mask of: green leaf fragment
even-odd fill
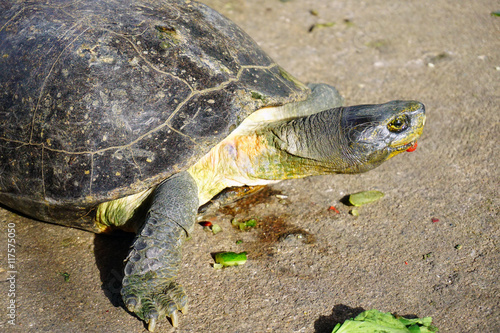
[[[216,234],[222,231],[222,228],[217,224],[213,224],[211,229],[213,234],[215,235]]]
[[[232,266],[236,266],[245,264],[247,260],[247,253],[245,252],[238,253],[232,252],[224,252],[220,253],[215,254],[215,263],[221,265],[225,267]]]
[[[333,330],[332,333],[404,333],[425,333],[438,332],[437,328],[431,325],[432,319],[431,317],[408,319],[402,317],[396,318],[390,312],[384,313],[374,309],[372,310],[364,311],[355,318],[344,322],[343,324],[337,324]]]
[[[254,219],[251,219],[247,221],[246,220],[245,225],[248,227],[255,227],[257,223],[258,222]]]
[[[234,218],[231,222],[233,226],[237,227],[242,231],[244,231],[250,228],[255,227],[256,227],[257,223],[257,221],[256,219],[252,219],[242,222],[240,222],[235,219]]]
[[[313,32],[315,30],[322,28],[326,28],[331,27],[335,25],[335,22],[328,22],[324,23],[317,23],[311,26],[309,30],[309,32]]]
[[[492,14],[490,15],[500,17],[500,11],[495,11],[490,13]]]
[[[365,192],[360,192],[353,194],[352,193],[349,197],[349,202],[354,206],[361,206],[365,204],[371,203],[376,201],[383,197],[384,195],[382,192],[378,191],[363,191]]]
[[[66,272],[59,272],[59,276],[60,275],[64,278],[64,282],[68,282],[70,278],[70,274]]]

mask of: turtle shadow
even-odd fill
[[[331,333],[334,327],[339,323],[343,323],[344,321],[355,317],[365,310],[361,307],[353,308],[343,304],[339,304],[334,306],[330,315],[325,316],[321,316],[315,321],[314,326],[314,333]]]
[[[350,207],[354,207],[354,205],[350,203],[349,198],[350,198],[350,194],[346,195],[339,200],[340,202],[346,206]]]
[[[94,240],[94,253],[97,267],[100,274],[101,288],[106,296],[115,307],[120,307],[125,308],[120,292],[122,287],[122,283],[124,266],[124,262],[127,257],[135,235],[134,233],[129,233],[118,230],[110,234],[96,234]]]

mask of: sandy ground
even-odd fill
[[[500,10],[499,1],[487,0],[464,1],[444,0],[399,1],[279,0],[206,0],[209,4],[239,24],[282,66],[305,82],[324,82],[337,86],[348,104],[377,103],[395,99],[417,99],[426,104],[427,124],[416,152],[403,154],[367,174],[323,176],[281,183],[252,199],[222,211],[219,223],[224,231],[214,236],[197,227],[184,252],[184,264],[180,279],[190,295],[190,312],[181,316],[179,332],[330,332],[335,324],[365,309],[375,308],[404,315],[431,316],[441,332],[500,332],[499,280],[500,258],[498,248],[500,195],[498,136],[500,129],[500,18],[491,16],[492,11]],[[0,209],[0,260],[0,330],[6,332],[142,332],[145,326],[121,307],[118,296],[122,262],[131,237],[109,237],[37,222]],[[16,327],[7,323],[8,289],[7,254],[8,223],[16,223]],[[353,217],[341,200],[346,194],[369,189],[381,190],[386,196],[378,202],[361,208],[359,217]],[[231,269],[213,270],[211,253],[219,251],[249,251],[249,260],[246,265]],[[231,217],[259,219],[259,227],[246,233],[231,229]],[[159,325],[159,332],[174,332],[169,323]],[[315,23],[335,23],[329,27],[310,29]],[[338,214],[327,209],[333,205],[339,210]]]

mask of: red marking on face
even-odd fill
[[[406,150],[408,152],[412,152],[416,150],[417,148],[417,141],[415,141],[415,142],[411,147]]]

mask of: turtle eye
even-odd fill
[[[404,115],[401,115],[392,120],[388,125],[388,130],[395,133],[399,133],[406,129],[408,126],[409,120],[408,122],[408,117]]]

